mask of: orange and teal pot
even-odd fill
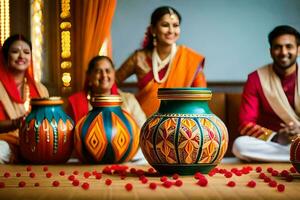
[[[75,130],[75,150],[80,160],[85,163],[96,163],[100,164],[119,163],[129,161],[136,153],[139,146],[139,129],[136,123],[129,113],[121,109],[122,100],[120,96],[116,95],[111,95],[109,96],[96,96],[92,97],[91,102],[93,109],[77,123]]]
[[[25,120],[25,122],[21,128],[20,135],[20,148],[21,154],[25,161],[35,164],[57,164],[66,162],[69,158],[73,149],[74,140],[73,133],[74,122],[64,111],[62,108],[63,100],[59,97],[51,97],[49,98],[37,98],[31,100],[31,111]]]
[[[214,114],[209,110],[208,101],[211,100],[212,94],[211,90],[204,88],[160,88],[158,91],[158,97],[161,101],[159,110],[146,121],[142,128],[140,136],[140,145],[143,153],[149,164],[153,166],[156,170],[162,174],[172,174],[176,173],[186,175],[190,175],[196,172],[208,173],[213,168],[220,163],[227,149],[228,143],[228,134],[227,129],[223,122]]]

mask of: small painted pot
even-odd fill
[[[74,139],[72,129],[73,131],[74,124],[73,120],[64,112],[62,108],[63,100],[59,97],[52,97],[48,98],[37,98],[31,100],[31,105],[32,109],[28,116],[26,117],[25,122],[21,128],[20,135],[20,149],[22,157],[28,162],[35,164],[55,164],[62,163],[66,162],[69,158],[73,149]]]
[[[134,119],[125,111],[121,109],[122,100],[120,96],[116,95],[111,95],[109,96],[98,96],[92,97],[91,102],[93,109],[77,123],[75,130],[75,149],[78,156],[81,161],[87,163],[97,163],[101,164],[116,163],[120,163],[128,161],[135,155],[139,146],[139,128]]]
[[[291,144],[290,151],[290,160],[292,164],[295,168],[298,173],[300,173],[300,136],[299,136],[295,138]]]
[[[159,172],[163,174],[172,174],[176,173],[186,175],[190,175],[198,172],[207,173],[219,163],[223,157],[227,149],[228,143],[228,136],[227,129],[223,122],[209,110],[208,102],[211,98],[212,94],[210,90],[205,88],[160,88],[158,91],[158,99],[162,100],[158,111],[146,121],[142,128],[140,136],[140,145],[143,153],[148,162]]]

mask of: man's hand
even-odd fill
[[[285,145],[291,143],[292,140],[299,135],[300,135],[300,126],[299,126],[292,122],[291,122],[287,124],[279,124],[283,127],[278,131],[277,136],[277,143]]]

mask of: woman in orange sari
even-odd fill
[[[116,79],[117,83],[121,83],[126,79],[133,74],[136,74],[138,81],[139,92],[135,95],[148,118],[152,114],[159,108],[159,101],[157,98],[157,94],[158,88],[187,87],[206,87],[206,80],[203,72],[204,62],[204,57],[191,49],[183,45],[177,46],[175,42],[179,39],[180,33],[181,16],[175,9],[167,6],[157,8],[152,14],[150,27],[149,25],[144,42],[143,48],[134,52],[122,65],[116,72]]]
[[[11,35],[4,43],[0,53],[0,131],[0,163],[16,162],[18,155],[18,151],[19,137],[18,139],[19,128],[24,118],[30,112],[30,99],[34,97],[48,97],[48,90],[40,83],[35,81],[33,75],[33,69],[31,61],[32,56],[31,51],[32,49],[31,44],[23,35]]]

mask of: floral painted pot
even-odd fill
[[[120,163],[128,161],[136,154],[139,146],[139,128],[134,119],[125,111],[121,109],[122,100],[120,96],[116,95],[112,95],[110,96],[98,96],[92,97],[91,102],[93,109],[77,123],[75,130],[75,149],[79,159],[83,162],[104,164],[115,163]]]
[[[290,151],[290,160],[292,164],[295,168],[298,173],[300,173],[300,136],[299,136],[295,138],[291,144]]]
[[[207,173],[219,163],[223,157],[227,149],[228,143],[228,134],[227,129],[223,122],[209,110],[208,102],[211,98],[212,94],[210,90],[205,88],[160,88],[158,91],[158,99],[162,100],[158,111],[146,121],[142,128],[140,136],[140,145],[143,153],[148,162],[159,172],[163,174],[171,174],[176,173],[186,175],[190,175],[198,172]]]
[[[69,158],[73,149],[74,139],[72,129],[73,131],[74,124],[73,120],[64,112],[62,108],[63,100],[59,97],[51,97],[49,98],[40,98],[32,99],[30,103],[31,103],[32,110],[26,118],[24,123],[21,128],[20,135],[20,149],[22,157],[28,162],[35,164],[57,164],[66,162]]]

